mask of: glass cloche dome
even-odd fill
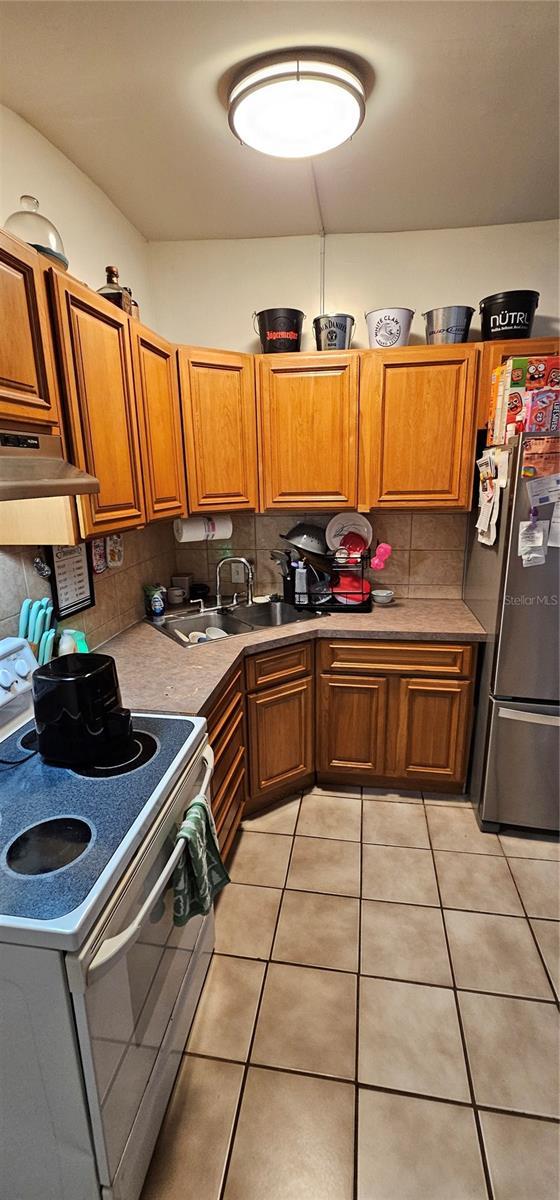
[[[20,200],[21,208],[10,215],[5,222],[4,228],[32,246],[37,250],[53,259],[57,265],[67,269],[69,264],[64,250],[64,246],[59,232],[49,219],[39,213],[39,203],[37,199],[28,195],[21,195]]]

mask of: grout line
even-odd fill
[[[469,1100],[459,1100],[445,1096],[392,1088],[361,1082],[357,1085],[358,1090],[413,1098],[439,1104],[445,1104],[470,1111],[474,1108]],[[352,1080],[347,1077],[320,1075],[314,1072],[262,1063],[250,1064],[260,1070],[278,1074],[285,1074],[306,1079],[315,1079],[321,1082],[333,1082],[353,1087]],[[492,1113],[540,1121],[560,1128],[560,1119],[526,1110],[521,1111],[482,1104],[478,1104],[479,1112]],[[226,1058],[222,1056],[190,1052],[182,1054],[184,1058],[197,1058],[205,1061],[229,1063],[238,1066],[243,1065],[243,1060]]]
[[[531,919],[527,911],[524,901],[508,859],[506,858],[507,865],[509,871],[527,922],[534,943],[541,962],[553,996],[556,1007],[560,1012],[560,998],[557,998],[557,988],[547,965],[531,923]]]
[[[361,972],[362,909],[363,840],[364,804],[363,789],[362,789],[360,805],[360,849],[359,882],[358,941],[357,951],[358,961],[358,971],[356,989],[356,1017],[355,1040],[355,1099],[353,1160],[354,1164],[353,1193],[353,1200],[359,1200],[358,1193],[359,1167],[359,1043],[360,1035],[360,1006]]]
[[[460,1007],[454,967],[441,897],[440,887],[430,829],[423,803],[428,827],[428,834],[432,857],[432,862],[440,904],[440,909],[450,967],[457,1018],[464,1058],[469,1091],[479,1145],[479,1149],[489,1200],[494,1200],[494,1195],[484,1141],[482,1127],[479,1115],[468,1053],[467,1044]]]
[[[214,951],[214,957],[221,957],[232,958],[242,962],[254,962],[261,963],[269,961],[273,964],[284,965],[304,970],[321,971],[338,974],[355,976],[359,978],[374,979],[423,987],[449,990],[453,990],[453,983],[437,983],[420,979],[376,973],[372,972],[312,963],[306,963],[295,960],[273,957],[269,960],[261,959],[251,956],[232,953],[228,951]],[[555,997],[544,997],[528,996],[518,993],[500,992],[488,989],[462,986],[457,991],[500,998],[524,999],[529,1002],[551,1004],[556,1005]],[[359,926],[358,949],[358,957],[361,952],[361,935]]]
[[[219,1200],[223,1200],[237,1133],[249,1070],[251,1065],[251,1058],[263,1000],[266,983],[280,917],[289,872],[295,843],[295,832],[291,839],[291,845],[284,878],[284,883],[281,889],[281,895],[275,920],[272,938],[268,957],[265,963],[259,996],[255,1012],[252,1031],[248,1047],[241,1085],[226,1158],[223,1171]],[[298,820],[301,807],[301,795],[300,797],[300,809],[298,809]]]

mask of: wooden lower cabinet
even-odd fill
[[[470,728],[472,682],[468,681],[405,678],[400,680],[397,746],[397,773],[401,778],[440,784],[458,784],[463,781],[466,770]]]
[[[439,677],[435,670],[434,647],[426,644],[403,644],[402,660],[418,663],[414,677],[399,670],[394,645],[378,642],[345,643],[320,641],[318,650],[316,746],[317,779],[322,782],[334,784],[355,781],[372,786],[414,788],[425,786],[433,790],[460,791],[465,782],[470,741],[475,653],[472,646],[438,644],[444,671]]]
[[[343,772],[346,776],[384,775],[387,713],[388,682],[386,678],[358,679],[354,677],[329,677],[321,674],[318,681],[317,698],[317,768],[319,772]]]
[[[227,858],[243,815],[246,793],[246,751],[244,695],[241,671],[237,671],[225,685],[206,713],[208,725],[208,738],[214,754],[214,771],[212,783],[212,809],[222,857]]]
[[[247,809],[254,811],[275,799],[310,783],[314,777],[314,709],[313,678],[309,676],[247,696],[250,774],[250,798]]]

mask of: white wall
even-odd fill
[[[100,189],[64,155],[31,126],[11,110],[0,105],[0,226],[4,223],[8,215],[19,207],[19,196],[24,193],[34,195],[40,202],[40,210],[51,219],[61,234],[69,262],[69,272],[96,290],[105,283],[105,265],[115,263],[119,268],[121,282],[131,287],[140,305],[142,319],[153,325],[154,317],[150,294],[148,249],[146,241]]]
[[[475,337],[479,328],[478,302],[484,296],[503,289],[528,287],[540,291],[540,302],[533,329],[534,336],[556,332],[560,327],[558,222],[550,221],[460,229],[395,233],[331,235],[326,237],[326,310],[352,312],[358,320],[354,345],[368,345],[364,311],[390,304],[416,309],[411,340],[424,342],[423,310],[446,304],[469,304],[477,310],[472,327]],[[311,319],[320,311],[319,267],[320,239],[314,237],[149,243],[156,328],[173,340],[244,350],[258,350],[251,323],[252,310],[270,306],[287,305],[303,309],[307,315],[304,349],[313,346]]]

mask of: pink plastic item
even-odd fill
[[[370,564],[372,570],[380,570],[384,569],[386,561],[392,553],[392,547],[388,544],[384,543],[380,543],[377,548],[375,554],[372,558]]]

